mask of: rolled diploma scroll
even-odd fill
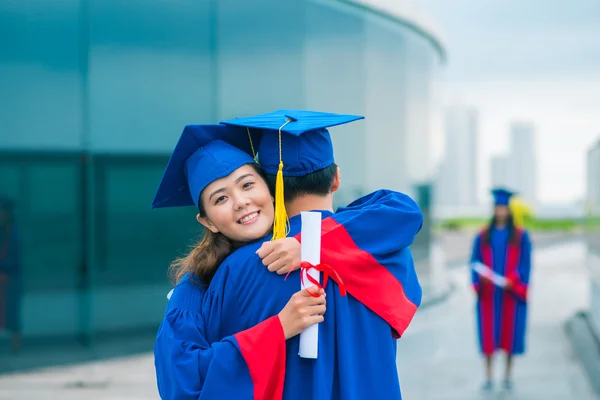
[[[479,262],[473,262],[472,267],[478,274],[486,277],[492,280],[495,285],[502,288],[506,286],[507,281],[505,277],[500,275],[496,273],[487,266]]]
[[[305,261],[317,266],[320,262],[321,238],[321,220],[322,216],[320,212],[301,212],[301,261]],[[299,357],[316,359],[318,352],[318,324],[314,324],[300,333],[299,344]],[[304,275],[305,272],[301,270],[301,290],[315,285],[308,280]],[[311,276],[318,282],[320,282],[320,272],[314,269],[312,269],[307,272]]]

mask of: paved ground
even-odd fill
[[[23,374],[3,375],[0,379],[0,400],[85,400],[143,400],[158,399],[154,376],[153,357],[147,354],[142,356],[57,368],[50,368],[37,372]]]
[[[486,396],[479,391],[482,375],[481,361],[476,351],[474,331],[473,298],[468,285],[467,271],[461,268],[453,269],[448,276],[454,281],[456,289],[446,301],[419,313],[399,344],[398,365],[405,400],[473,400],[477,399],[562,400],[566,399],[589,400],[596,399],[584,374],[571,349],[563,330],[563,323],[574,311],[586,307],[589,286],[583,265],[584,247],[578,241],[538,250],[534,256],[534,274],[532,282],[532,303],[528,341],[529,351],[525,357],[517,360],[515,375],[515,389],[512,394],[496,391]],[[0,400],[54,399],[69,400],[79,399],[100,400],[136,400],[157,399],[152,358],[151,353],[140,356],[58,368],[52,368],[24,374],[12,374],[0,376]]]
[[[435,400],[508,399],[530,400],[598,399],[592,392],[586,376],[574,355],[563,328],[563,323],[577,310],[585,308],[588,300],[588,283],[583,263],[585,248],[581,243],[575,242],[538,251],[534,256],[534,269],[528,338],[528,353],[515,362],[515,389],[511,394],[497,390],[486,395],[479,390],[483,377],[483,365],[476,347],[474,312],[474,300],[468,281],[467,270],[462,268],[454,270],[449,274],[457,287],[452,295],[446,302],[417,314],[413,323],[399,344],[398,361],[404,399]],[[496,382],[500,380],[503,365],[497,361]]]

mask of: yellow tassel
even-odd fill
[[[534,217],[533,209],[526,203],[514,195],[510,200],[509,204],[509,208],[513,216],[513,220],[516,226],[520,228],[524,228],[526,224],[526,219]]]
[[[283,128],[293,120],[287,118],[285,122],[279,129],[278,135],[279,143],[279,154],[280,162],[278,167],[278,171],[276,175],[275,196],[275,205],[273,231],[273,236],[271,240],[278,240],[286,237],[290,229],[289,222],[285,206],[283,172],[284,165],[282,159],[282,137],[281,133]]]
[[[280,161],[277,174],[276,174],[275,197],[275,210],[273,232],[272,240],[275,240],[285,238],[289,232],[290,227],[285,205],[284,194],[283,171],[283,162]]]

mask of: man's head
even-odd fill
[[[324,197],[338,190],[341,184],[341,173],[338,165],[334,163],[325,168],[308,174],[303,176],[283,176],[284,189],[284,197],[285,203],[289,203],[295,200],[299,197],[307,195],[315,195]],[[267,178],[271,192],[275,193],[276,179],[276,175],[267,174]]]
[[[327,197],[339,188],[341,181],[339,169],[335,163],[332,142],[327,128],[362,119],[362,116],[335,114],[309,111],[281,110],[273,112],[245,118],[223,121],[222,124],[259,129],[261,134],[258,150],[259,163],[266,173],[275,194],[275,208],[274,239],[285,237],[286,233],[287,219],[286,205],[303,196],[312,195]]]

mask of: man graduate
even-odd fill
[[[529,280],[530,276],[532,246],[527,232],[515,226],[509,207],[509,202],[513,192],[503,188],[497,188],[492,191],[494,198],[494,215],[489,225],[476,236],[473,246],[471,262],[483,264],[501,278],[494,281],[484,274],[472,270],[472,283],[477,296],[476,313],[480,349],[486,360],[486,379],[483,386],[484,391],[493,389],[492,372],[493,355],[499,350],[506,352],[506,366],[503,384],[505,389],[512,389],[511,375],[512,356],[525,353],[525,339]]]

